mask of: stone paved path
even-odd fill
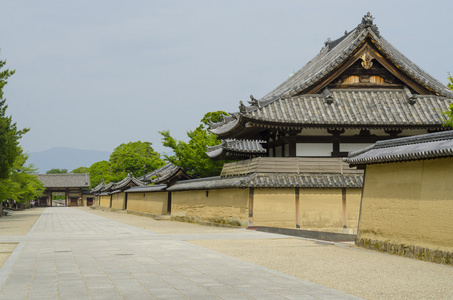
[[[98,216],[73,208],[59,208],[46,209],[30,231],[24,236],[0,236],[0,243],[13,242],[19,243],[9,259],[0,270],[0,299],[359,299],[350,295],[227,256],[187,242],[196,239],[236,239],[287,238],[283,236],[244,230],[239,230],[233,233],[164,235],[155,233]]]

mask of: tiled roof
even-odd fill
[[[363,173],[363,171],[352,168],[339,157],[258,157],[253,159],[242,160],[226,163],[224,165],[221,172],[220,177],[225,177],[238,176],[256,173],[287,174],[352,174]]]
[[[141,186],[131,187],[131,188],[126,190],[125,192],[128,193],[143,193],[148,192],[165,191],[165,190],[167,186],[166,184],[158,184],[154,185],[146,186]]]
[[[112,191],[115,184],[114,182],[111,182],[109,183],[105,185],[103,185],[105,186],[101,188],[101,192],[103,193]]]
[[[184,178],[191,178],[191,176],[186,173],[185,172],[180,166],[173,165],[172,163],[168,163],[168,164],[147,174],[144,176],[139,177],[138,179],[145,182],[156,183],[154,184],[166,183],[170,180],[175,176],[181,176]]]
[[[105,183],[103,179],[101,182],[102,183],[100,183],[95,187],[92,189],[91,188],[91,193],[97,193],[101,191],[105,186]]]
[[[145,185],[145,183],[137,179],[130,174],[128,174],[124,179],[118,182],[113,185],[112,189],[117,190],[123,190],[131,184],[135,185],[136,186],[140,186]]]
[[[349,128],[357,127],[376,128],[427,128],[440,129],[443,122],[442,112],[448,110],[449,103],[453,103],[453,99],[447,99],[442,97],[413,95],[414,104],[410,104],[404,89],[382,89],[378,90],[366,89],[331,89],[330,93],[332,97],[333,103],[329,105],[322,94],[303,95],[287,99],[281,99],[259,109],[243,115],[231,122],[211,129],[214,134],[221,135],[243,126],[244,122],[255,121],[261,123],[285,125],[316,128],[321,127],[332,127],[339,126]]]
[[[55,187],[71,187],[88,188],[90,185],[90,177],[89,173],[81,173],[79,174],[36,174],[37,177],[42,183],[46,188]]]
[[[453,97],[453,92],[431,76],[411,61],[401,53],[379,34],[376,25],[364,26],[363,21],[356,28],[344,36],[332,42],[327,41],[325,46],[317,56],[284,82],[261,99],[263,106],[267,102],[276,100],[283,96],[293,96],[315,83],[336,68],[351,55],[364,40],[367,36],[371,36],[375,44],[382,52],[388,56],[390,60],[413,79],[423,85],[431,88],[442,96]]]
[[[437,127],[442,124],[442,111],[448,110],[448,104],[453,102],[453,99],[447,100],[434,96],[414,96],[415,104],[409,104],[404,90],[395,90],[391,89],[385,90],[352,90],[339,89],[330,91],[333,100],[333,104],[327,104],[323,95],[305,95],[288,99],[282,99],[247,115],[247,119],[297,124],[312,125],[345,125],[376,126],[380,127],[395,126],[433,125]]]
[[[241,104],[239,112],[233,114],[221,122],[212,124],[210,128],[211,132],[222,138],[236,137],[244,133],[244,137],[248,136],[246,132],[256,132],[256,126],[272,125],[276,126],[289,125],[293,127],[310,127],[314,128],[339,125],[343,128],[348,126],[373,127],[384,128],[397,125],[409,127],[423,127],[427,128],[431,125],[439,130],[442,117],[440,111],[447,109],[449,103],[453,103],[453,92],[413,63],[396,49],[379,34],[376,26],[372,24],[372,16],[366,15],[359,26],[349,33],[335,41],[327,41],[326,45],[316,57],[292,76],[259,100],[252,99],[250,107]],[[374,45],[400,70],[409,78],[436,94],[430,96],[412,95],[408,88],[394,90],[377,88],[365,90],[331,89],[325,94],[299,94],[319,83],[343,64],[365,41],[369,36],[372,40]],[[259,124],[252,124],[255,120]],[[245,125],[251,121],[250,126]]]
[[[214,189],[239,188],[292,188],[296,187],[303,188],[361,188],[363,183],[363,174],[283,174],[261,173],[254,173],[249,175],[223,178],[215,177],[192,180],[188,180],[177,183],[171,187],[167,188],[167,191],[195,190]]]
[[[98,186],[97,186],[93,189],[90,191],[94,194],[100,193],[100,195],[103,195],[111,193],[116,193],[121,192],[128,188],[132,186],[144,186],[147,184],[134,177],[130,174],[128,174],[125,178],[118,182],[111,182],[107,184],[105,184],[103,180]]]
[[[402,138],[386,141],[380,141],[373,145],[358,151],[350,153],[348,157],[343,160],[352,165],[358,165],[405,161],[427,159],[446,157],[453,157],[453,131],[447,131],[445,132],[441,132],[422,135],[412,137]]]
[[[243,140],[229,139],[227,140],[222,140],[221,144],[215,146],[207,147],[207,151],[206,154],[212,159],[227,159],[236,156],[254,156],[258,155],[266,154],[266,149],[261,145],[266,143],[266,141],[258,140]]]

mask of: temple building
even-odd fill
[[[336,40],[327,39],[319,54],[293,75],[260,99],[255,99],[252,95],[248,107],[241,102],[238,112],[224,118],[223,122],[211,124],[211,131],[221,139],[241,139],[261,140],[267,142],[267,157],[345,157],[351,151],[357,150],[381,140],[410,136],[443,130],[441,112],[446,110],[453,97],[453,92],[413,63],[382,37],[369,12],[357,27]]]
[[[36,175],[46,189],[43,194],[37,201],[36,206],[57,206],[57,202],[64,206],[91,206],[93,203],[93,197],[89,196],[90,177],[89,173],[82,173],[78,174],[38,174]],[[57,201],[52,200],[54,195],[62,195],[64,199]]]
[[[357,233],[363,182],[363,171],[344,162],[343,158],[351,152],[372,145],[377,142],[402,137],[409,137],[433,132],[444,131],[442,114],[453,101],[453,92],[413,63],[382,37],[369,12],[357,27],[335,40],[327,40],[318,55],[278,86],[260,99],[250,96],[249,106],[240,102],[239,111],[224,117],[222,122],[210,124],[210,131],[222,140],[221,144],[207,149],[207,155],[212,159],[228,159],[219,177],[189,179],[181,173],[179,178],[188,180],[174,180],[164,183],[158,178],[175,178],[163,176],[162,169],[140,179],[154,186],[137,186],[126,190],[127,205],[122,207],[132,208],[130,200],[134,199],[134,211],[169,214],[174,218],[194,222],[205,222],[256,227],[281,227],[351,234]],[[177,170],[168,165],[168,170]]]
[[[363,170],[348,167],[342,160],[348,153],[374,144],[379,141],[412,136],[444,130],[442,113],[453,101],[453,92],[428,74],[401,53],[382,37],[369,12],[357,27],[335,40],[328,39],[319,53],[301,69],[260,99],[250,96],[249,106],[240,102],[239,111],[223,118],[222,122],[210,124],[210,131],[223,141],[221,145],[207,148],[207,155],[213,159],[224,159],[237,160],[225,164],[220,177],[181,181],[166,189],[172,192],[172,215],[187,219],[217,220],[222,219],[238,220],[246,226],[287,227],[348,233],[356,233],[358,221],[363,179]]]

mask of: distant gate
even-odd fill
[[[90,178],[89,173],[81,173],[79,174],[40,174],[36,175],[46,189],[42,197],[38,201],[38,206],[52,206],[52,193],[64,193],[65,197],[64,202],[64,206],[83,206],[84,191],[90,187]]]

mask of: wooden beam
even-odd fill
[[[347,228],[347,212],[346,195],[346,188],[342,188],[342,212],[343,228]]]
[[[300,190],[297,186],[295,189],[295,196],[296,214],[296,228],[300,228]]]
[[[254,188],[249,188],[249,212],[248,225],[251,226],[253,225],[253,215],[254,197]]]

